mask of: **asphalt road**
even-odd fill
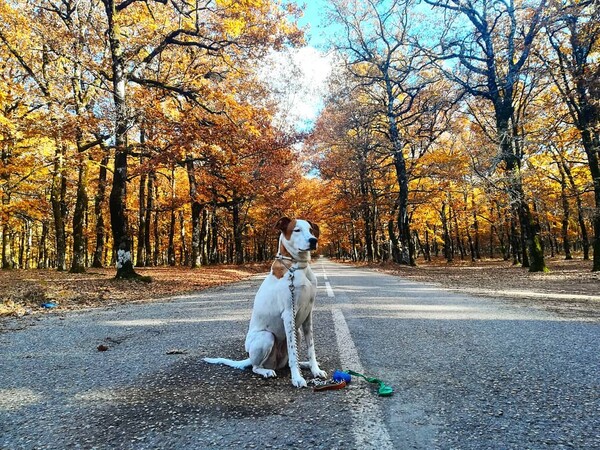
[[[316,350],[323,370],[349,369],[382,379],[395,389],[393,397],[378,397],[374,385],[357,380],[344,390],[320,392],[292,387],[287,370],[274,379],[262,379],[250,372],[203,363],[204,356],[244,358],[243,345],[253,299],[262,277],[189,296],[157,302],[49,316],[22,330],[0,334],[0,449],[115,449],[294,448],[321,449],[600,449],[600,330],[598,321],[568,318],[504,301],[451,293],[433,285],[409,282],[396,277],[317,260],[312,264],[320,283],[315,319]],[[109,348],[98,352],[99,344]]]

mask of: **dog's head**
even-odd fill
[[[286,247],[290,252],[309,252],[317,249],[317,246],[319,234],[319,229],[318,225],[309,221],[300,219],[291,219],[287,217],[280,218],[275,227],[280,230],[287,244]]]

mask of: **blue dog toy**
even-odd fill
[[[351,381],[351,375],[343,371],[337,370],[336,369],[332,376],[333,381],[345,381],[348,385]]]

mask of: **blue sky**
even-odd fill
[[[328,31],[324,26],[325,24],[325,14],[329,2],[326,0],[309,0],[305,1],[301,0],[297,0],[293,2],[299,5],[305,5],[304,12],[304,16],[300,19],[299,23],[301,26],[310,25],[310,29],[307,33],[306,37],[308,45],[318,48],[320,48],[326,44],[326,37],[322,35]]]

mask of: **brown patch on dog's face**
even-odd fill
[[[285,238],[286,240],[290,240],[294,229],[296,228],[296,223],[297,223],[296,219],[293,219],[288,225],[286,230],[285,233]]]
[[[283,217],[279,219],[275,225],[275,228],[279,230],[283,233],[285,233],[289,224],[291,221],[291,219],[287,217]]]
[[[296,219],[291,219],[287,217],[282,217],[284,218],[280,218],[276,224],[275,228],[280,230],[284,235],[286,240],[289,240],[294,229],[296,225]]]
[[[318,239],[320,234],[319,226],[317,224],[310,221],[308,221],[311,227],[311,231],[314,237]]]

